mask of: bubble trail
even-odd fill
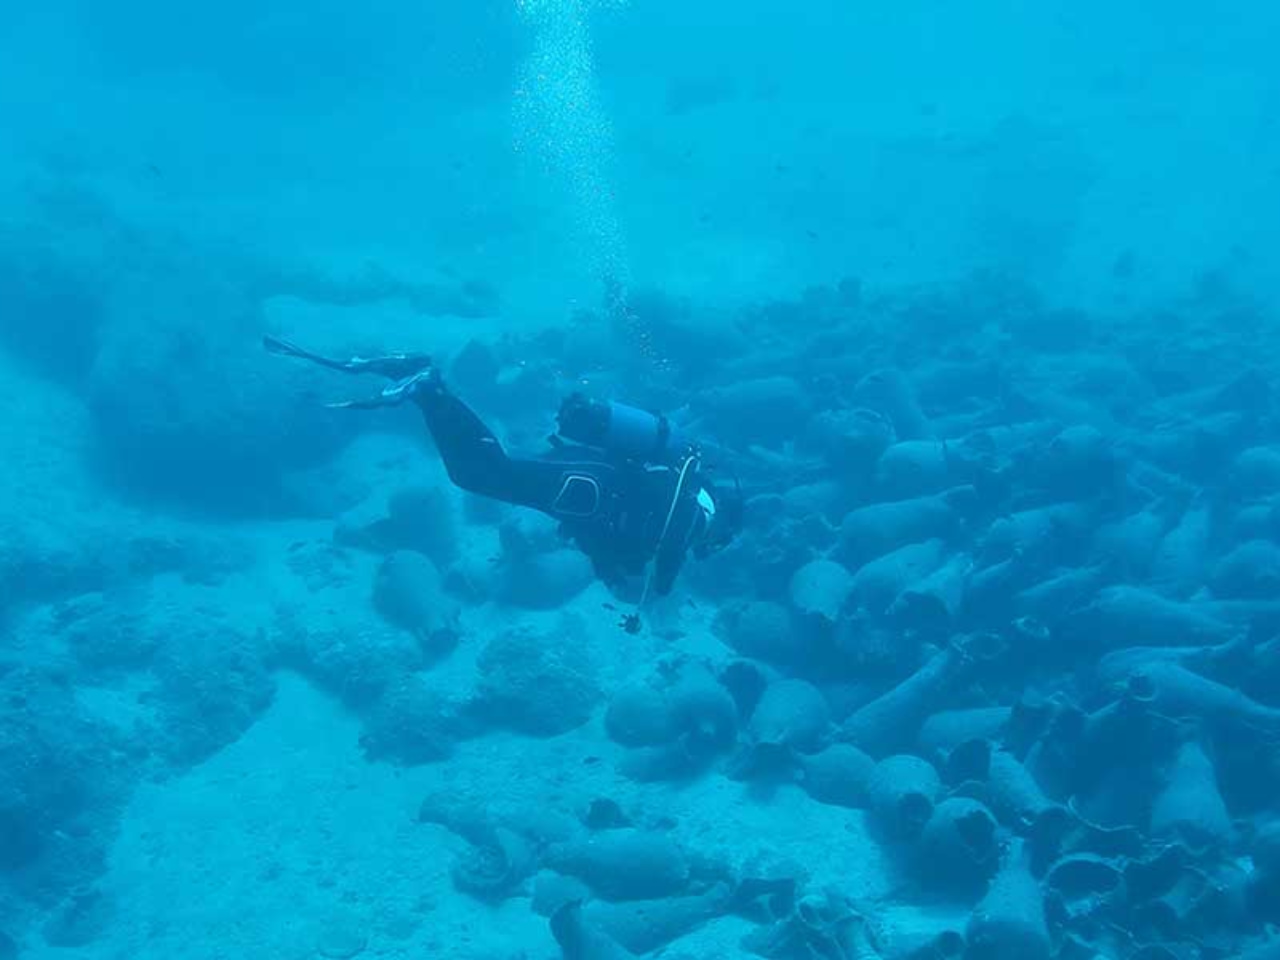
[[[630,327],[627,292],[632,284],[626,242],[617,212],[613,175],[614,155],[612,127],[600,103],[588,18],[591,9],[598,7],[622,8],[623,0],[517,0],[517,5],[532,30],[533,42],[515,93],[516,149],[537,164],[549,185],[566,199],[576,253],[586,270],[605,284],[607,310]]]

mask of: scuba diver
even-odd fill
[[[266,336],[263,343],[268,352],[303,359],[340,372],[381,376],[393,382],[371,398],[328,404],[334,408],[367,409],[413,402],[421,410],[451,481],[461,489],[492,499],[537,510],[560,522],[562,531],[590,558],[597,575],[608,584],[647,572],[641,607],[651,592],[668,594],[687,555],[702,558],[720,550],[736,536],[743,522],[744,498],[736,481],[731,488],[710,483],[698,447],[685,441],[665,417],[617,403],[596,402],[576,393],[564,399],[550,450],[538,457],[511,457],[476,414],[446,388],[429,355],[413,354],[339,360],[316,355],[280,338]],[[640,630],[639,617],[633,613],[622,620],[629,633]]]

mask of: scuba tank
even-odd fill
[[[624,404],[590,399],[580,393],[573,393],[564,400],[557,416],[558,434],[566,440],[602,450],[615,457],[653,463],[672,463],[688,451],[689,445],[666,417]]]

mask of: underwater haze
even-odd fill
[[[442,959],[455,960],[1207,960],[1280,958],[1280,128],[1280,5],[1187,3],[677,0],[228,0],[220,4],[46,0],[0,17],[0,940],[0,960]],[[558,411],[577,392],[601,418],[584,439]]]

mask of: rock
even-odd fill
[[[498,903],[515,894],[520,886],[533,872],[536,865],[534,851],[530,843],[513,831],[501,826],[494,826],[472,839],[454,862],[451,873],[454,886],[460,891],[490,903]]]
[[[1251,879],[1249,895],[1250,903],[1257,914],[1269,922],[1273,922],[1280,917],[1280,822],[1269,816],[1260,826],[1256,834],[1251,840],[1248,848],[1254,867],[1254,873]]]
[[[93,592],[78,596],[59,606],[56,617],[63,624],[62,637],[79,664],[91,675],[101,675],[144,668],[153,660],[162,643],[162,637],[142,611],[132,609],[123,597],[108,597],[101,593]]]
[[[1280,960],[1280,938],[1271,933],[1264,937],[1239,954],[1239,960]]]
[[[942,792],[941,781],[935,769],[926,760],[910,755],[890,756],[877,764],[868,787],[870,809],[877,823],[886,836],[895,839],[913,839],[918,837],[934,813],[934,808]]]
[[[892,603],[887,612],[892,621],[902,629],[948,636],[951,628],[958,619],[964,602],[965,587],[973,567],[972,559],[961,553],[953,557],[931,573],[906,588]]]
[[[589,646],[576,628],[571,627],[554,633],[540,633],[530,628],[517,628],[501,634],[487,643],[478,659],[479,676],[471,712],[483,722],[537,736],[555,736],[579,726],[588,720],[600,694],[594,667],[587,652]]]
[[[610,706],[606,716],[606,729],[614,740],[633,748],[619,766],[627,777],[644,782],[687,778],[705,769],[714,758],[735,744],[740,708],[732,695],[705,667],[698,664],[686,664],[673,671],[661,669],[643,683],[628,685]]]
[[[801,613],[819,616],[829,621],[835,621],[849,598],[853,587],[853,576],[843,565],[829,560],[815,560],[798,569],[791,579],[789,594],[793,605]]]
[[[1014,596],[1013,611],[1054,627],[1096,595],[1103,582],[1103,572],[1099,567],[1063,569],[1018,592]]]
[[[1124,895],[1124,860],[1113,860],[1092,854],[1073,854],[1060,858],[1048,867],[1044,881],[1046,890],[1059,899],[1068,913],[1087,917],[1098,909],[1099,905],[1120,900]]]
[[[1050,837],[1061,830],[1069,818],[1066,808],[1050,799],[1030,771],[1008,750],[999,749],[991,751],[988,761],[988,777],[980,793],[1002,823],[1021,832],[1031,831],[1037,837]]]
[[[339,911],[326,918],[322,923],[318,932],[316,949],[319,956],[328,960],[349,960],[363,953],[366,948],[368,940],[365,924],[351,912]]]
[[[578,901],[569,901],[559,908],[550,916],[550,925],[553,936],[560,947],[564,960],[625,960],[633,955],[588,922],[583,916],[582,903]]]
[[[115,903],[97,888],[89,888],[74,893],[57,908],[43,926],[42,933],[45,942],[52,947],[64,949],[82,949],[88,947],[106,934],[115,915]]]
[[[457,558],[459,550],[457,526],[453,504],[447,492],[439,486],[414,485],[397,490],[388,499],[387,529],[391,542],[396,548],[416,550],[431,559],[438,569],[444,569]]]
[[[452,499],[446,490],[436,485],[415,484],[397,489],[388,498],[385,515],[370,517],[364,509],[341,519],[334,533],[334,540],[341,545],[387,553],[403,550],[417,552],[429,558],[439,571],[443,571],[458,559],[459,549],[456,513]]]
[[[405,632],[376,623],[331,624],[327,621],[317,621],[314,628],[299,627],[288,640],[289,647],[285,659],[288,664],[303,673],[351,707],[364,708],[373,704],[394,683],[422,668],[426,662],[421,646]]]
[[[873,960],[878,956],[886,960],[955,960],[965,955],[965,916],[942,904],[933,904],[923,907],[912,907],[899,903],[885,905],[872,919],[875,945],[877,952],[866,960]]]
[[[104,294],[108,279],[106,275],[95,277],[87,265],[75,263],[51,238],[44,243],[28,223],[18,231],[7,226],[0,240],[0,342],[34,372],[70,386],[84,382],[96,358],[107,312]]]
[[[450,755],[457,740],[468,732],[459,717],[458,706],[420,675],[409,675],[388,688],[374,706],[367,719],[361,743],[370,759],[389,759],[408,765],[424,764],[443,760]]]
[[[1088,650],[1103,652],[1121,647],[1151,646],[1156,647],[1213,645],[1225,643],[1236,637],[1236,628],[1222,619],[1211,604],[1200,602],[1180,602],[1163,597],[1153,591],[1139,587],[1121,585],[1106,588],[1099,592],[1088,605],[1078,610],[1067,622],[1073,637],[1078,636]]]
[[[956,748],[971,740],[995,740],[1009,723],[1012,712],[1010,707],[985,707],[960,710],[941,711],[932,715],[924,722],[917,742],[922,755],[938,764]]]
[[[877,698],[859,708],[842,723],[838,735],[840,739],[851,743],[874,757],[880,757],[913,744],[922,726],[931,713],[970,672],[970,659],[960,643],[952,643],[937,653],[914,673]]]
[[[933,890],[941,892],[978,892],[995,873],[999,863],[996,819],[982,803],[962,797],[953,797],[944,800],[935,807],[922,832],[917,853],[917,869],[923,883]]]
[[[240,738],[266,711],[274,699],[276,683],[264,660],[262,644],[211,616],[201,616],[193,609],[184,622],[184,631],[168,637],[152,668],[158,682],[156,691],[152,696],[162,718],[162,734],[158,744],[161,754],[171,762],[183,766],[199,763]]]
[[[1102,525],[1094,535],[1093,554],[1106,568],[1111,578],[1140,583],[1149,577],[1166,535],[1167,524],[1163,516],[1156,510],[1146,509]]]
[[[99,822],[117,799],[127,745],[93,720],[65,682],[22,667],[0,662],[0,787],[0,869],[15,895],[47,897],[88,884],[103,868],[103,843]],[[65,905],[63,920],[70,924],[82,910],[95,906],[90,900],[80,904],[72,898]]]
[[[908,589],[942,566],[946,558],[942,540],[933,540],[903,547],[863,565],[854,575],[851,591],[852,600],[871,616],[883,616],[896,599]]]
[[[1280,546],[1268,540],[1254,540],[1242,544],[1223,557],[1214,567],[1210,576],[1210,586],[1216,598],[1230,600],[1270,600],[1280,595]]]
[[[716,632],[729,646],[743,656],[778,664],[790,664],[802,659],[805,651],[793,629],[789,612],[781,604],[766,600],[754,600],[728,607],[717,616],[715,623]]]
[[[705,391],[704,401],[711,427],[726,443],[777,445],[792,440],[797,425],[808,420],[809,398],[796,380],[788,376],[772,376],[767,378],[738,380],[730,385]]]
[[[1075,425],[1062,430],[1051,442],[1036,466],[1035,479],[1041,488],[1052,494],[1082,498],[1104,493],[1115,485],[1120,476],[1119,469],[1120,465],[1111,441],[1098,428],[1088,425]]]
[[[1164,786],[1154,801],[1151,817],[1151,835],[1156,838],[1184,842],[1194,849],[1220,849],[1229,847],[1234,837],[1234,827],[1220,789],[1215,765],[1198,742],[1190,741],[1182,746],[1166,774]]]
[[[380,566],[374,585],[374,605],[386,621],[409,632],[420,644],[425,655],[436,660],[448,653],[457,644],[456,607],[444,592],[439,575],[430,560],[421,553],[403,550],[392,554]]]
[[[819,752],[799,759],[800,785],[811,797],[822,803],[853,808],[867,806],[868,790],[876,765],[871,757],[850,744],[834,744]]]
[[[1219,683],[1174,661],[1164,659],[1157,650],[1136,649],[1117,653],[1103,659],[1098,668],[1099,679],[1117,694],[1128,691],[1162,717],[1193,717],[1217,730],[1229,730],[1239,737],[1276,736],[1280,731],[1280,709],[1259,703],[1228,684]],[[1099,744],[1104,749],[1110,744]]]
[[[464,555],[443,572],[443,586],[450,595],[466,605],[480,605],[490,600],[497,594],[498,572],[489,558],[479,553],[473,552]]]
[[[946,446],[932,439],[900,441],[887,448],[876,463],[875,474],[877,489],[887,496],[917,497],[940,493],[955,484],[959,478],[953,474]]]
[[[830,711],[824,695],[812,684],[799,679],[782,679],[767,686],[749,721],[748,734],[753,746],[805,753],[815,752],[820,746],[830,726]]]
[[[887,417],[892,423],[898,438],[905,441],[925,440],[932,437],[933,433],[916,397],[915,389],[901,371],[894,369],[881,369],[866,375],[854,386],[853,397],[858,404],[876,411]]]
[[[642,955],[658,950],[727,912],[731,901],[730,889],[727,884],[720,883],[703,893],[652,900],[615,903],[596,901],[584,906],[584,915],[587,922],[633,954]]]
[[[669,698],[673,726],[682,740],[686,752],[695,757],[707,757],[729,748],[735,742],[739,721],[738,706],[730,693],[706,667],[696,664],[688,664],[683,667],[670,691]]]
[[[935,494],[908,499],[869,504],[850,511],[841,521],[837,556],[846,563],[860,565],[912,544],[935,539],[948,539],[954,534],[965,517],[972,513],[978,498],[976,490],[970,486],[961,486]]]
[[[1234,493],[1238,498],[1246,500],[1273,495],[1280,486],[1280,448],[1259,446],[1246,449],[1238,455],[1231,469],[1231,483]]]
[[[150,291],[134,317],[109,325],[87,386],[94,428],[108,476],[131,492],[224,513],[251,515],[290,509],[282,490],[285,475],[323,463],[354,435],[359,423],[314,401],[332,388],[323,371],[265,355],[259,344],[264,325],[258,304],[244,291],[217,284],[202,267],[203,278],[188,270],[181,287],[171,281]]]
[[[630,828],[600,832],[583,841],[553,845],[546,856],[546,865],[559,872],[577,877],[587,883],[598,896],[618,901],[655,899],[680,894],[689,882],[690,865],[684,852],[666,833]]]
[[[587,885],[579,879],[550,871],[541,871],[534,877],[531,904],[531,909],[538,915],[549,918],[565,905],[586,900],[591,892]]]
[[[825,536],[829,539],[832,532],[829,527],[822,526],[829,520],[837,520],[847,508],[850,493],[846,484],[835,481],[819,481],[791,486],[781,495],[782,519],[788,522],[798,531],[803,531],[807,539],[814,539]]]
[[[499,569],[498,579],[495,586],[497,598],[507,605],[538,610],[552,610],[562,608],[594,581],[595,574],[589,559],[577,549],[563,548],[544,553],[529,553],[505,560]]]
[[[790,913],[778,919],[770,927],[757,927],[741,943],[750,954],[773,960],[789,960],[793,958],[839,958],[843,960],[873,960],[880,955],[871,944],[865,918],[855,908],[849,899],[833,888],[809,893],[797,900]]]
[[[1014,841],[1010,846],[1000,870],[986,895],[973,912],[967,931],[969,949],[966,955],[974,960],[1003,960],[1014,957],[1024,960],[1047,960],[1052,954],[1043,893],[1029,866],[1026,850],[1022,841]]]
[[[21,368],[0,350],[0,379],[7,385],[0,402],[0,459],[6,466],[0,473],[0,617],[9,618],[37,603],[59,600],[114,585],[127,570],[128,553],[139,519],[105,499],[84,468],[93,453],[91,428],[80,395],[59,389]]]
[[[604,716],[607,735],[615,742],[626,747],[646,747],[663,745],[674,739],[676,733],[667,689],[653,678],[627,683],[612,698]]]
[[[735,905],[742,916],[755,920],[774,919],[788,915],[794,908],[798,892],[809,882],[810,874],[804,866],[778,849],[767,846],[753,848],[737,865],[736,874]]]
[[[893,425],[887,418],[873,410],[859,408],[855,409],[824,411],[813,419],[814,440],[832,466],[843,474],[861,479],[867,477],[878,459],[895,440]]]
[[[999,518],[988,529],[981,548],[984,565],[1010,558],[1018,558],[1023,568],[1034,571],[1055,564],[1060,566],[1072,562],[1073,548],[1077,550],[1087,541],[1092,514],[1090,509],[1078,503],[1066,502],[1019,511]]]
[[[917,663],[927,648],[923,646],[923,638],[908,637],[882,618],[872,618],[863,612],[844,616],[837,623],[831,637],[829,664],[824,665],[834,679],[845,680],[858,684],[878,683],[899,677],[903,670]]]

